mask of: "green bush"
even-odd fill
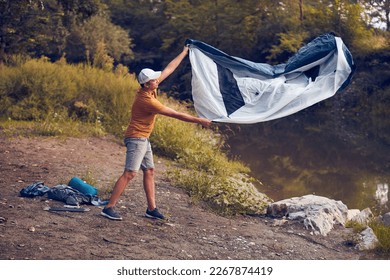
[[[385,226],[382,222],[374,221],[369,224],[369,225],[373,230],[378,239],[380,244],[378,248],[380,252],[388,255],[390,252],[390,226]]]
[[[34,60],[28,61],[19,67],[11,67],[3,66],[0,72],[0,96],[3,101],[0,106],[0,113],[2,117],[10,118],[16,120],[32,120],[41,121],[56,113],[66,111],[69,118],[75,118],[84,122],[93,123],[100,120],[108,132],[120,135],[123,131],[123,124],[127,123],[135,90],[138,85],[134,77],[129,74],[108,73],[103,70],[84,65],[71,65],[60,63],[50,63],[44,59]]]
[[[226,215],[245,214],[265,214],[266,208],[271,201],[267,196],[259,192],[252,183],[252,179],[245,174],[239,173],[234,173],[227,177],[219,175],[212,175],[206,170],[200,170],[181,169],[176,166],[167,172],[170,179],[177,186],[186,190],[194,201],[204,201],[215,211],[220,214]]]

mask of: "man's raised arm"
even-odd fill
[[[185,46],[180,54],[173,59],[164,69],[162,72],[160,77],[159,78],[159,82],[161,82],[166,78],[176,69],[187,54],[188,54],[189,48],[188,46]]]

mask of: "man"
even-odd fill
[[[125,168],[123,173],[117,181],[112,192],[111,197],[106,207],[102,210],[101,214],[106,217],[113,220],[122,220],[121,216],[115,212],[114,208],[120,196],[128,184],[136,175],[138,170],[141,168],[143,172],[143,184],[147,202],[146,217],[156,219],[166,219],[156,207],[155,194],[154,167],[153,156],[149,138],[154,126],[156,115],[159,114],[178,119],[183,121],[197,123],[205,127],[211,126],[211,121],[206,119],[195,117],[185,113],[178,112],[160,103],[156,98],[156,91],[160,82],[167,78],[179,65],[184,58],[188,53],[189,48],[186,46],[180,54],[170,62],[162,72],[146,68],[141,71],[138,76],[138,80],[141,86],[137,93],[132,107],[131,118],[130,122],[125,134],[125,143],[127,148]]]

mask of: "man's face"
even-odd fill
[[[151,80],[147,83],[148,87],[148,89],[153,90],[158,88],[159,81],[158,79],[154,79],[152,80]]]

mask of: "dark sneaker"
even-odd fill
[[[151,211],[148,209],[147,208],[145,216],[149,218],[156,219],[165,220],[165,217],[159,212],[157,208],[155,208],[155,209]]]
[[[102,215],[110,219],[115,220],[122,220],[122,217],[117,213],[113,210],[113,207],[108,207],[110,208],[104,208],[101,213],[101,215]]]

